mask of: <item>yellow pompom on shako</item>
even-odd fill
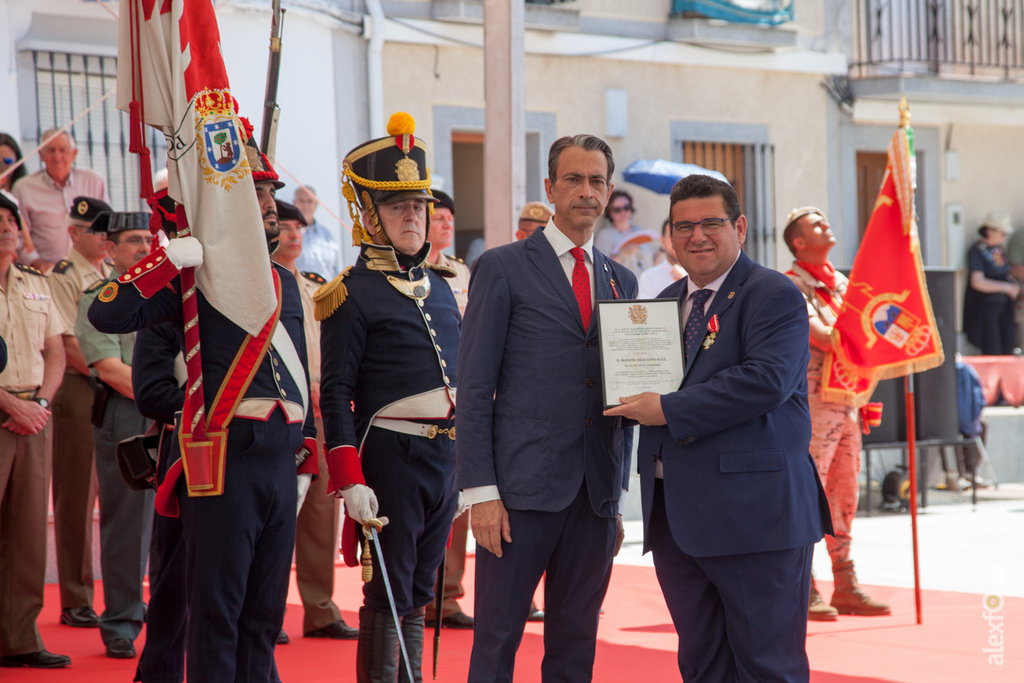
[[[362,144],[350,151],[343,160],[342,193],[346,199],[353,224],[353,245],[372,241],[370,229],[384,245],[391,245],[377,217],[377,205],[397,202],[414,196],[434,202],[430,192],[430,176],[426,161],[426,149],[422,140],[414,137],[415,121],[407,112],[398,112],[390,117],[387,127],[388,137],[375,139]],[[362,225],[361,216],[364,210],[368,216],[367,225]]]

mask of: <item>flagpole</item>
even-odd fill
[[[909,500],[912,534],[912,541],[916,622],[919,626],[922,622],[922,605],[919,570],[917,515],[918,482],[917,473],[915,407],[915,398],[913,374],[904,375],[904,381],[906,412],[906,420],[909,474]]]

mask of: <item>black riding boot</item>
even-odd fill
[[[424,608],[420,607],[402,619],[402,632],[411,669],[414,678],[411,683],[422,683],[422,653],[423,649],[425,617]],[[404,663],[399,664],[399,683],[410,683]]]
[[[359,612],[359,629],[357,645],[357,683],[393,683],[397,680],[400,656],[398,635],[392,614],[379,613],[362,606]]]

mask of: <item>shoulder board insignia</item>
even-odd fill
[[[451,278],[457,276],[457,271],[452,267],[446,264],[436,263],[438,264],[432,264],[426,263],[425,266],[430,269],[435,271],[444,278]]]
[[[465,264],[465,262],[462,258],[456,257],[449,257],[450,259],[459,262],[457,263]]]
[[[84,294],[89,294],[96,291],[102,287],[108,280],[100,279],[94,283],[84,290]]]
[[[57,263],[54,267],[52,272],[56,274],[63,274],[73,265],[71,261],[67,259],[63,259]]]
[[[29,265],[19,264],[21,263],[14,263],[15,267],[24,272],[32,274],[43,277],[46,277],[45,273]]]
[[[309,272],[301,271],[300,274],[307,279],[318,284],[322,285],[326,283],[326,279],[317,273],[313,272]]]
[[[322,321],[331,316],[347,298],[347,288],[343,281],[353,267],[349,266],[331,281],[321,286],[314,294],[314,316],[317,321]]]

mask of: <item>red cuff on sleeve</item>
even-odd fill
[[[357,449],[353,446],[338,446],[328,451],[325,444],[325,455],[329,474],[329,478],[327,487],[328,493],[332,494],[343,487],[354,484],[366,485],[361,468],[361,463]]]
[[[162,248],[151,253],[144,259],[133,266],[118,278],[118,282],[124,284],[133,283],[144,298],[149,298],[164,287],[180,273],[166,255]]]
[[[316,439],[306,437],[304,444],[304,448],[308,451],[308,455],[303,463],[297,469],[297,474],[312,474],[312,481],[316,481],[320,477],[319,469],[319,465],[317,453],[317,446]]]

